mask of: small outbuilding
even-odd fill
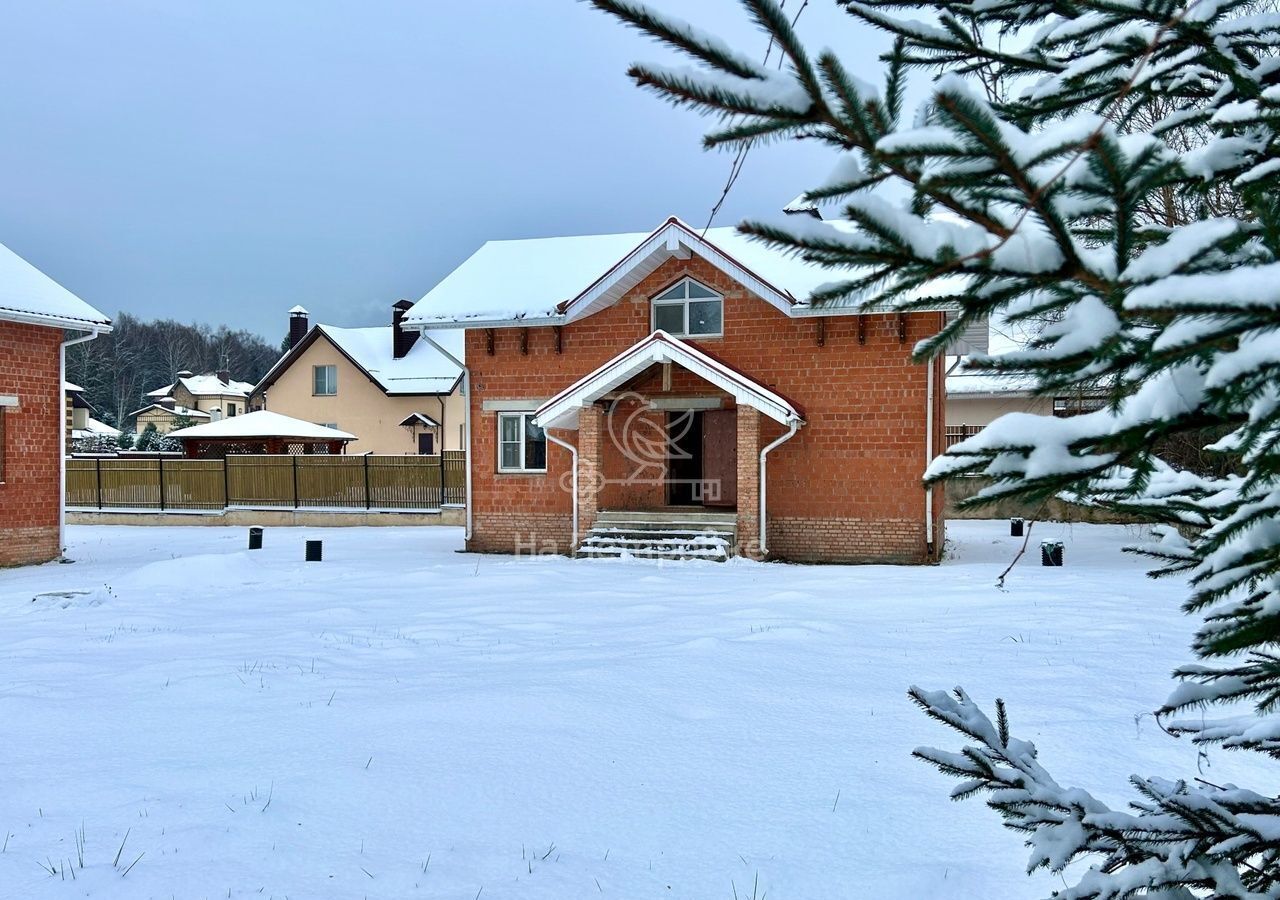
[[[264,410],[173,431],[168,436],[182,442],[184,455],[193,459],[217,459],[232,455],[255,454],[319,455],[334,455],[343,453],[347,444],[357,439],[355,435],[332,428]]]

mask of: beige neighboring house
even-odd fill
[[[136,430],[141,433],[148,424],[155,424],[158,432],[165,434],[175,429],[183,418],[192,420],[185,424],[198,424],[236,416],[248,412],[248,397],[253,388],[253,384],[232,379],[228,370],[224,369],[217,372],[198,375],[182,370],[173,384],[148,392],[145,397],[149,404],[129,415],[136,417]]]
[[[354,434],[357,438],[345,452],[402,455],[436,454],[443,450],[463,450],[465,407],[460,390],[463,370],[416,330],[402,329],[400,320],[413,303],[402,300],[393,306],[391,325],[350,329],[321,324],[310,326],[307,311],[299,306],[290,310],[289,349],[252,392],[251,405]],[[425,333],[458,361],[463,361],[463,331],[439,330]]]
[[[981,428],[1008,413],[1020,412],[1061,417],[1068,417],[1099,408],[1105,402],[1101,396],[1086,394],[1054,397],[1036,396],[1033,390],[1034,380],[1027,375],[1008,375],[979,371],[966,371],[965,362],[962,358],[946,377],[946,447],[979,432]]]

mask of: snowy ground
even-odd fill
[[[1119,803],[1129,772],[1196,775],[1196,750],[1163,734],[1145,713],[1165,697],[1193,625],[1118,547],[1134,533],[1116,526],[1038,526],[1035,537],[1064,536],[1067,568],[1043,569],[1029,555],[1001,593],[991,585],[1015,548],[1004,523],[952,522],[953,558],[940,568],[844,567],[510,559],[456,554],[457,529],[268,529],[266,550],[245,552],[245,529],[80,527],[70,529],[72,564],[0,572],[0,898],[555,898],[745,898],[804,898],[1008,898],[1045,896],[1057,881],[1024,877],[1025,850],[980,802],[950,803],[951,782],[909,757],[918,743],[958,743],[907,703],[906,686],[965,686],[978,698],[1006,697],[1016,733],[1036,741],[1054,774]],[[1252,759],[1215,752],[1199,763],[1207,778],[1263,783]],[[303,537],[325,538],[325,563],[302,563]],[[77,832],[84,827],[83,869],[77,863]]]

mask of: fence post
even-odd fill
[[[223,506],[224,511],[230,506],[229,483],[229,463],[226,455],[224,455],[221,461],[223,470],[224,501]]]
[[[294,499],[293,507],[296,511],[299,507],[297,461],[296,455],[289,454],[292,464],[293,491]]]
[[[95,461],[97,493],[97,506],[100,511],[103,507],[102,488],[101,463],[101,459],[99,456]]]
[[[163,456],[158,454],[158,473],[159,495],[160,509],[163,513],[165,509],[165,486],[164,477]]]
[[[370,478],[369,480],[369,454],[363,455],[364,474],[364,485],[366,501],[366,510],[371,509]]]

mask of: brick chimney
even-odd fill
[[[393,357],[399,359],[406,356],[420,335],[418,331],[405,329],[401,323],[407,311],[414,305],[412,301],[406,300],[401,300],[393,304],[392,326],[393,338]]]
[[[172,397],[163,397],[158,400],[158,405],[171,410],[176,407],[176,400]]]
[[[308,310],[298,305],[289,310],[289,336],[288,341],[290,350],[305,337],[309,329]]]

